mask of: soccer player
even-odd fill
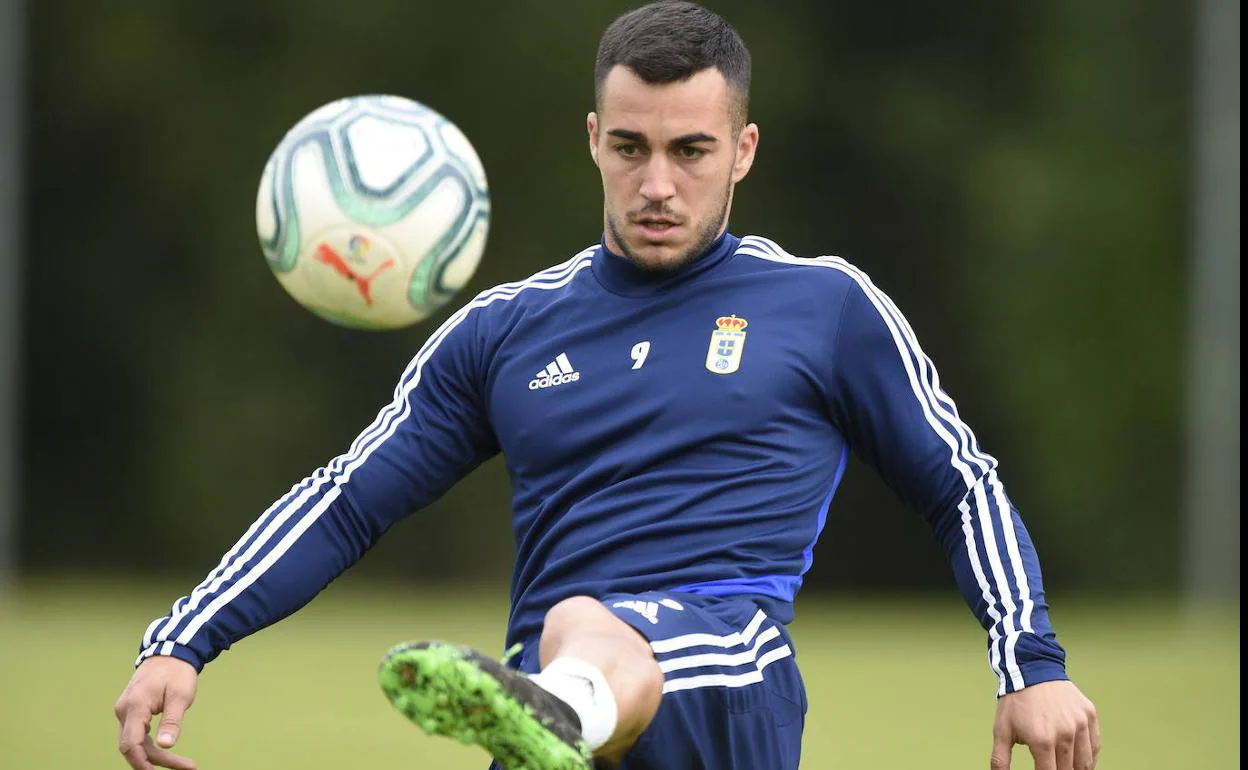
[[[507,770],[564,770],[617,765],[625,770],[796,770],[807,700],[786,623],[851,450],[929,523],[950,560],[959,589],[988,634],[988,657],[999,683],[991,767],[1009,767],[1012,744],[1027,744],[1041,770],[1084,770],[1095,766],[1101,742],[1094,707],[1070,681],[1048,615],[1036,552],[997,472],[997,461],[978,446],[898,307],[860,269],[840,258],[797,258],[769,239],[727,232],[734,189],[754,163],[760,129],[747,118],[751,58],[739,35],[717,15],[693,3],[664,1],[644,6],[615,20],[601,38],[595,70],[595,110],[587,116],[588,145],[604,186],[604,229],[601,242],[532,277],[480,293],[440,326],[411,361],[389,403],[346,452],[298,484],[261,516],[205,579],[144,632],[137,669],[117,704],[121,751],[134,769],[194,766],[171,752],[203,666],[234,642],[298,609],[353,563],[394,523],[429,503],[485,459],[502,452],[512,478],[517,555],[506,644],[520,650],[504,663],[458,645],[428,642],[398,645],[381,661],[381,686],[396,707],[424,730],[481,745]],[[154,741],[146,731],[157,713],[163,715]]]

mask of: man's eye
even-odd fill
[[[698,147],[690,146],[681,146],[678,151],[681,158],[688,160],[691,160],[700,158],[706,154],[706,150]]]
[[[616,150],[622,157],[634,157],[638,155],[640,151],[639,147],[634,144],[623,144],[617,146]]]

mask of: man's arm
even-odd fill
[[[1092,770],[1102,747],[1095,706],[1067,678],[1064,652],[1051,629],[1036,550],[997,473],[997,460],[984,452],[941,385],[934,366],[920,348],[914,332],[893,302],[860,271],[839,259],[819,260],[852,278],[835,339],[833,383],[829,396],[833,417],[858,455],[873,466],[901,499],[924,516],[943,545],[964,598],[989,634],[989,663],[998,677],[998,704],[990,766],[996,770],[1009,768],[1013,744],[1027,744],[1039,770]]]
[[[835,339],[833,385],[830,394],[834,418],[857,455],[875,469],[901,500],[924,516],[945,549],[962,595],[989,635],[989,662],[999,681],[998,695],[1005,695],[1035,683],[1066,678],[1065,655],[1050,625],[1038,558],[1031,540],[998,475],[996,459],[982,451],[971,429],[962,421],[953,402],[941,387],[939,377],[898,308],[857,269],[837,259],[834,264],[852,279]]]
[[[260,516],[194,590],[174,603],[170,613],[152,622],[143,636],[138,663],[154,655],[174,656],[199,669],[239,639],[280,619],[300,608],[355,562],[398,520],[428,504],[498,449],[482,404],[482,368],[472,303],[456,313],[432,335],[406,369],[390,402],[354,441],[349,450],[301,481]]]
[[[170,613],[150,623],[143,636],[137,669],[114,707],[120,725],[119,750],[134,770],[150,770],[154,767],[194,770],[194,761],[169,751],[177,742],[184,713],[195,697],[198,670],[235,642],[299,609],[355,562],[395,522],[436,498],[498,449],[483,405],[484,360],[473,312],[489,302],[475,300],[456,313],[431,336],[404,372],[392,399],[344,453],[296,485],[258,518],[201,584],[174,604]],[[155,714],[161,714],[158,737],[147,735]]]

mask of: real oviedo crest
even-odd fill
[[[746,334],[747,320],[733,315],[718,318],[716,322],[717,330],[712,333],[705,365],[707,370],[713,373],[722,375],[736,372],[740,365]]]

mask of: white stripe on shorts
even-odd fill
[[[741,687],[762,682],[764,669],[770,664],[793,654],[790,646],[782,640],[780,628],[773,624],[763,629],[767,616],[760,609],[743,630],[724,635],[694,633],[651,642],[651,647],[656,656],[699,647],[711,647],[723,649],[740,648],[730,652],[702,652],[660,658],[659,665],[665,675],[677,672],[709,668],[746,669],[734,672],[726,671],[704,673],[667,679],[663,688],[663,693],[710,687]],[[763,652],[765,645],[778,640],[782,642]]]
[[[756,669],[740,674],[708,674],[667,680],[663,687],[663,693],[709,687],[724,687],[735,688],[763,682],[763,670],[772,663],[792,655],[792,651],[789,645],[785,644],[766,653],[757,660]]]
[[[761,633],[752,648],[739,653],[712,653],[698,654],[664,660],[659,662],[660,669],[665,673],[694,668],[699,668],[711,666],[734,667],[755,663],[759,651],[764,644],[780,636],[780,632],[777,627],[773,626]]]
[[[652,642],[651,647],[654,653],[661,654],[698,646],[708,646],[726,648],[747,645],[752,641],[767,617],[760,609],[743,631],[725,635],[717,635],[702,633],[688,634],[664,640]]]

